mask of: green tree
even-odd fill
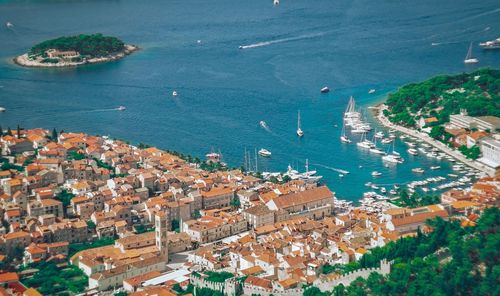
[[[176,219],[172,219],[171,224],[171,229],[176,232],[180,232],[180,221]]]
[[[55,128],[53,128],[52,132],[52,136],[51,138],[54,142],[58,142],[58,134]]]
[[[241,205],[240,199],[236,196],[230,201],[230,205],[235,208],[239,208]]]

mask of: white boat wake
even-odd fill
[[[345,174],[349,174],[351,172],[344,170],[340,169],[331,167],[324,165],[316,163],[312,163],[311,165],[322,167],[339,173]]]
[[[274,44],[288,42],[306,39],[314,38],[322,36],[326,34],[326,32],[320,32],[322,33],[307,34],[294,37],[291,37],[273,40],[268,41],[264,41],[247,45],[242,45],[238,48],[243,49],[248,49],[261,47],[268,46]]]

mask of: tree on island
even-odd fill
[[[11,127],[8,127],[7,134],[7,135],[12,136],[12,132],[10,128]]]
[[[55,49],[61,51],[77,51],[81,56],[98,57],[107,56],[114,53],[122,51],[125,49],[125,43],[116,37],[104,36],[100,33],[88,35],[84,34],[62,37],[45,41],[35,45],[30,49],[29,54],[31,56],[41,56],[46,57],[46,51],[50,49]]]
[[[20,139],[21,137],[21,129],[18,123],[17,128],[17,138]]]

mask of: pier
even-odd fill
[[[466,165],[470,167],[474,168],[487,174],[490,176],[495,176],[495,170],[480,163],[476,161],[468,159],[462,154],[458,151],[454,150],[450,148],[444,144],[430,137],[428,134],[424,133],[398,125],[392,123],[384,116],[383,111],[388,108],[385,104],[381,104],[377,109],[376,117],[381,124],[388,128],[393,129],[410,136],[415,137],[422,140],[443,152],[462,162]]]

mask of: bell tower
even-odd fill
[[[162,257],[163,257],[166,262],[168,262],[168,226],[167,228],[168,222],[165,212],[159,212],[155,214],[155,235],[156,245],[158,248]]]

